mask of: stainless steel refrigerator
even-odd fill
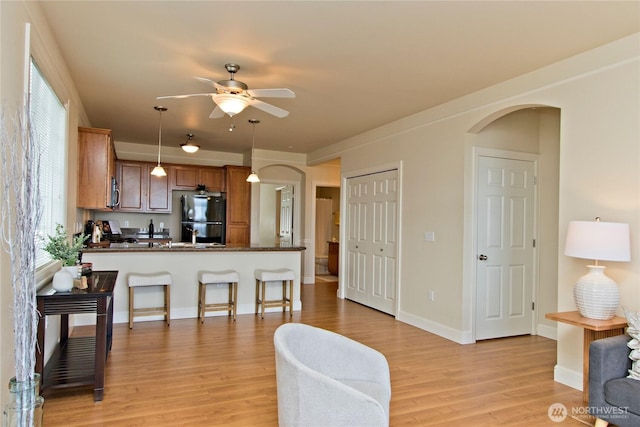
[[[225,243],[225,239],[226,199],[224,193],[220,195],[183,195],[181,198],[182,212],[181,227],[182,225],[181,241],[186,242],[192,242],[193,230],[197,231],[196,240],[197,243]]]

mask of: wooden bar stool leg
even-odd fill
[[[255,298],[255,314],[258,314],[259,296],[259,281],[260,280],[256,279],[256,283]]]
[[[261,300],[262,301],[261,308],[261,318],[264,318],[265,310],[266,290],[266,282],[262,281],[261,284],[262,297]]]
[[[287,304],[286,297],[287,295],[286,290],[286,286],[287,282],[288,281],[284,280],[282,282],[282,307],[283,313],[286,313]]]
[[[134,304],[133,300],[134,294],[134,289],[133,287],[129,287],[129,329],[133,329],[133,316]]]
[[[204,323],[204,306],[206,295],[206,285],[201,282],[199,282],[198,289],[198,317],[201,323]]]
[[[167,326],[170,326],[170,291],[169,286],[165,285],[164,287],[165,297],[165,319],[167,323]]]
[[[230,282],[228,284],[228,316],[232,316],[232,306],[233,288],[233,284],[234,283]]]
[[[234,321],[236,320],[237,310],[237,296],[238,282],[234,282],[233,285],[233,317]]]
[[[294,297],[293,281],[291,280],[289,280],[289,305],[290,317],[292,317],[293,313],[293,295]]]

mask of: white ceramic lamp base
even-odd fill
[[[587,275],[581,277],[573,288],[574,300],[579,312],[583,317],[600,320],[608,320],[614,317],[619,303],[619,290],[616,283],[604,274],[604,266],[587,265],[590,271]]]

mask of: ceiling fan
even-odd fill
[[[224,66],[230,74],[229,80],[222,80],[217,82],[203,77],[194,77],[198,80],[212,85],[216,90],[215,92],[167,96],[160,96],[156,99],[162,99],[175,98],[180,99],[195,96],[210,96],[217,105],[209,117],[214,119],[223,117],[226,114],[232,117],[242,111],[248,106],[254,107],[280,118],[286,117],[290,112],[255,98],[294,98],[295,94],[292,90],[285,88],[263,89],[249,89],[245,83],[234,79],[235,74],[240,68],[239,64],[229,63]]]

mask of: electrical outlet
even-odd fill
[[[129,221],[124,221],[124,227],[128,228],[129,226]]]
[[[218,283],[217,286],[218,288],[222,288],[225,284],[221,283]]]
[[[428,232],[424,232],[424,241],[427,242],[434,242],[435,240],[435,232],[431,231],[426,231]]]

